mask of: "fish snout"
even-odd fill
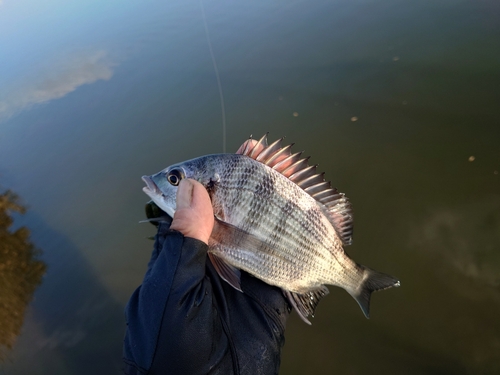
[[[162,195],[161,191],[156,184],[152,179],[150,176],[142,176],[142,180],[147,184],[145,185],[147,186],[143,187],[143,190],[146,194],[151,196],[151,194],[158,195]]]

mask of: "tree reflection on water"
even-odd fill
[[[42,278],[46,271],[46,264],[37,259],[41,252],[30,241],[30,231],[25,227],[21,227],[15,230],[10,230],[14,220],[11,215],[15,212],[24,214],[26,210],[19,202],[18,196],[9,190],[0,194],[0,361],[5,360],[7,353],[13,346],[22,326],[26,308],[31,300],[34,292],[41,283]]]

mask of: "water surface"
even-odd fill
[[[271,141],[284,135],[311,156],[332,182],[352,200],[355,216],[354,244],[347,250],[357,261],[401,278],[402,288],[373,295],[370,320],[365,320],[356,303],[343,290],[331,288],[331,294],[321,303],[310,328],[293,315],[288,324],[281,374],[385,373],[392,374],[491,374],[500,372],[500,163],[498,99],[500,95],[500,8],[495,1],[398,1],[394,0],[322,1],[242,1],[202,0],[223,89],[227,122],[227,151],[236,150],[250,133],[257,137],[269,130]],[[143,278],[151,248],[152,225],[139,225],[147,199],[140,176],[153,173],[175,162],[222,150],[222,117],[216,78],[209,51],[200,1],[91,1],[85,2],[2,0],[0,10],[0,185],[17,193],[29,210],[24,216],[16,216],[15,226],[27,225],[48,269],[27,311],[21,335],[0,372],[7,374],[119,374],[125,325],[122,308]]]

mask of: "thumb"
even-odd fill
[[[193,180],[184,179],[180,181],[176,197],[176,210],[183,209],[191,209],[191,204],[193,197],[193,190],[194,186],[193,184]]]
[[[195,180],[187,179],[183,179],[179,184],[176,199],[177,208],[172,221],[171,228],[180,232],[185,236],[200,240],[208,244],[208,241],[212,231],[214,223],[214,219],[213,210],[210,198],[204,186]]]

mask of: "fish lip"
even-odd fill
[[[158,195],[164,195],[155,183],[151,178],[150,176],[142,176],[142,180],[146,183],[146,186],[142,188],[144,192],[149,195],[151,194]]]
[[[151,176],[142,176],[142,180],[147,184],[143,188],[143,192],[147,194],[158,206],[161,209],[169,216],[173,218],[176,211],[175,208],[170,205],[175,203],[175,198],[172,203],[172,199],[169,199],[167,195],[165,195],[153,180]]]

